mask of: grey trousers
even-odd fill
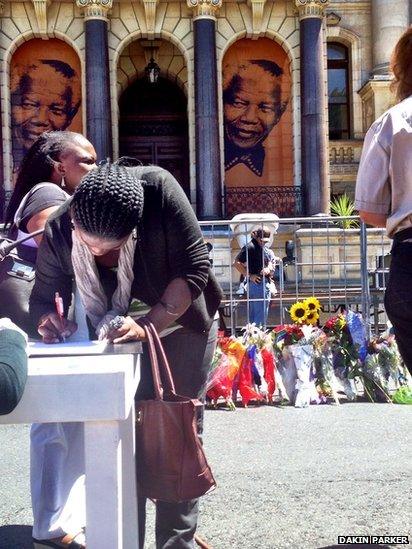
[[[207,379],[209,373],[217,338],[218,321],[214,321],[209,333],[197,333],[187,328],[183,328],[162,339],[163,344],[171,369],[177,393],[194,398],[203,398]],[[197,499],[175,504],[158,501],[156,505],[156,549],[189,549],[194,547],[194,535],[197,527],[198,509],[198,501]],[[144,344],[141,373],[141,380],[136,395],[136,400],[153,398],[153,386],[150,363],[147,350]],[[143,549],[145,536],[146,498],[138,497],[139,548]],[[203,430],[203,414],[198,423],[198,431],[200,435]]]

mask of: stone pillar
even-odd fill
[[[108,13],[112,6],[112,0],[76,0],[78,6],[84,8],[85,26],[86,76],[86,104],[87,126],[87,136],[96,149],[98,160],[112,157],[112,134],[110,88],[108,45]]]
[[[188,6],[193,9],[194,48],[195,116],[196,170],[196,197],[198,218],[204,220],[222,218],[222,189],[218,109],[216,45],[216,14],[221,5],[223,0],[188,0]]]
[[[323,23],[324,10],[329,0],[295,0],[299,12],[300,28],[300,64],[301,94],[301,134],[303,207],[305,216],[329,212],[330,192],[330,184],[328,178],[328,170],[327,131],[325,115],[326,108],[325,71]]]
[[[387,0],[372,0],[371,5],[372,10],[373,62],[373,67],[370,80],[365,83],[359,91],[363,108],[363,132],[367,131],[373,121],[381,115],[394,104],[395,99],[391,89],[391,76],[389,71],[390,59],[395,46],[399,38],[408,27],[410,19],[410,0],[391,0],[389,9]]]
[[[391,0],[389,4],[386,0],[374,0],[371,3],[372,12],[373,60],[373,76],[389,76],[389,67],[390,57],[397,41],[409,25],[409,0]]]

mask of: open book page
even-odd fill
[[[64,343],[46,344],[42,342],[29,342],[28,347],[28,354],[30,357],[37,356],[61,356],[84,355],[96,355],[104,353],[108,344],[108,340],[96,341],[90,341],[68,341]]]

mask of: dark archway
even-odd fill
[[[144,164],[153,164],[158,165],[170,171],[176,178],[182,186],[187,195],[190,196],[189,158],[188,137],[187,102],[185,94],[176,84],[165,78],[160,77],[156,83],[152,84],[145,78],[138,79],[126,89],[120,97],[119,148],[119,156],[131,156],[137,158]]]

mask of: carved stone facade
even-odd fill
[[[33,3],[37,19],[38,29],[39,27],[39,32],[43,35],[47,34],[47,10],[49,3],[50,5],[50,0],[33,0]]]
[[[330,0],[296,0],[296,5],[300,19],[316,17],[323,17],[325,13],[325,10]]]
[[[82,9],[84,14],[85,20],[92,19],[101,19],[106,20],[111,9],[112,8],[113,0],[76,0],[77,5]]]
[[[193,9],[194,18],[216,18],[217,12],[221,8],[222,4],[222,0],[188,0],[188,7]]]
[[[219,99],[219,126],[222,157],[224,144],[222,84],[222,63],[227,50],[237,41],[244,38],[273,40],[283,48],[290,62],[291,86],[293,180],[295,188],[299,188],[302,180],[301,109],[300,22],[307,18],[321,18],[324,47],[331,42],[346,46],[349,58],[349,98],[350,136],[341,143],[335,141],[329,144],[329,170],[332,193],[353,189],[363,138],[369,126],[394,100],[390,92],[388,65],[392,49],[400,35],[410,23],[409,0],[392,0],[390,10],[384,0],[208,0],[52,0],[1,0],[0,5],[0,89],[2,133],[2,161],[5,189],[11,191],[13,184],[11,97],[10,91],[13,56],[21,44],[35,38],[62,40],[71,46],[80,59],[82,73],[79,77],[84,106],[88,90],[85,67],[85,19],[102,19],[108,21],[108,47],[111,112],[114,156],[119,155],[119,136],[120,98],[135,81],[144,77],[147,64],[153,56],[160,70],[160,76],[180,88],[186,97],[187,107],[188,158],[191,199],[195,207],[196,195],[196,148],[194,61],[195,57],[194,20],[204,18],[216,21],[216,54],[218,74],[216,85]],[[327,62],[325,57],[322,69],[327,84]],[[83,108],[83,132],[86,128],[87,111]],[[328,111],[325,111],[325,136],[327,131]],[[175,122],[171,119],[165,126],[172,127]],[[222,196],[224,184],[224,174],[222,166]],[[272,186],[278,190],[278,182]]]

